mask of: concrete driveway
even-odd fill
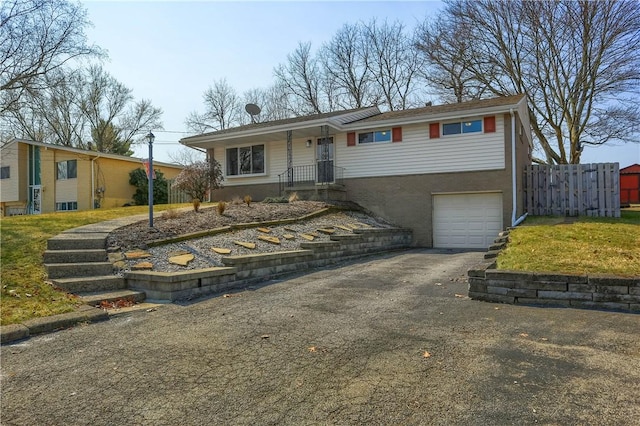
[[[490,304],[466,299],[465,270],[480,261],[482,253],[449,253],[432,250],[415,250],[369,259],[276,282],[258,288],[183,305],[165,305],[152,312],[140,312],[31,339],[2,347],[2,425],[155,425],[384,424],[388,425],[425,424],[503,425],[542,424],[638,425],[640,417],[640,315],[567,309],[554,309]]]

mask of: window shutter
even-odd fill
[[[395,127],[393,128],[392,129],[392,142],[401,142],[402,140],[402,128],[400,127]]]
[[[431,138],[439,138],[440,134],[439,129],[440,131],[440,124],[438,123],[430,123],[429,128],[430,139]]]
[[[496,130],[496,125],[495,116],[486,116],[488,117],[484,117],[484,132],[486,133],[495,132]]]
[[[347,133],[347,146],[355,146],[356,144],[355,132],[351,132]]]

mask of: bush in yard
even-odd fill
[[[134,201],[138,205],[149,205],[148,194],[148,180],[146,172],[142,168],[138,168],[129,173],[130,178],[129,183],[137,188],[133,196]],[[168,204],[168,183],[164,177],[162,172],[155,170],[155,175],[153,191],[154,204]]]
[[[195,162],[185,167],[176,178],[172,186],[177,189],[181,190],[191,197],[192,200],[205,200],[209,190],[217,189],[222,187],[223,176],[220,165],[215,159],[211,161],[203,161]],[[194,202],[194,210],[197,211],[196,205]]]

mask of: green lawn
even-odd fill
[[[7,217],[0,219],[0,257],[1,267],[0,271],[2,287],[1,292],[0,324],[4,325],[21,322],[28,319],[73,311],[79,303],[75,297],[60,291],[45,283],[46,275],[42,260],[48,239],[66,230],[91,223],[148,212],[148,206],[135,206],[103,210],[99,210]],[[161,211],[169,208],[188,207],[188,203],[180,205],[164,205],[154,206],[154,211]]]
[[[510,241],[506,249],[502,251],[497,260],[498,269],[508,270],[560,272],[582,274],[612,274],[625,277],[640,276],[640,208],[622,210],[622,218],[593,218],[535,217],[527,218],[522,226],[515,228],[510,234]]]

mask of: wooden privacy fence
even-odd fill
[[[599,163],[595,164],[537,165],[525,166],[525,205],[527,213],[531,215],[596,216],[620,217],[619,174],[619,163]]]
[[[168,190],[168,204],[188,203],[192,203],[192,199],[185,193],[181,190],[172,187],[175,180],[171,179],[167,180]]]

